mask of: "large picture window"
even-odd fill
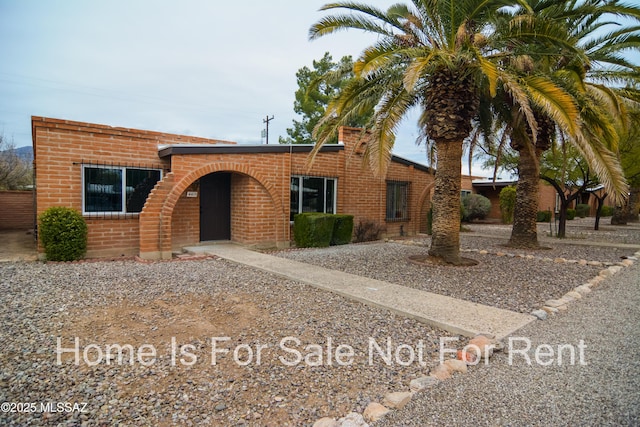
[[[387,181],[386,202],[386,221],[404,221],[409,220],[408,198],[409,192],[409,183],[405,182]]]
[[[84,165],[83,170],[83,213],[91,214],[96,213],[140,213],[150,192],[161,178],[161,170],[136,168],[91,166]]]
[[[294,176],[291,179],[291,195],[290,220],[293,221],[295,214],[307,212],[335,213],[336,199],[336,179],[331,178]]]

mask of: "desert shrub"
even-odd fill
[[[360,220],[354,230],[353,242],[361,242],[374,241],[379,240],[381,234],[385,229],[377,223],[373,221],[364,219],[366,220]]]
[[[297,247],[326,247],[330,245],[335,221],[335,216],[318,213],[302,213],[295,215],[293,228],[294,234],[294,239]]]
[[[584,218],[588,216],[590,211],[590,206],[587,204],[577,204],[576,207],[576,215],[581,218]]]
[[[613,215],[614,209],[613,207],[604,205],[604,206],[601,207],[600,212],[600,216],[604,217],[608,217]]]
[[[63,207],[52,207],[43,212],[39,217],[39,227],[38,229],[39,237],[45,250],[46,260],[55,261],[69,261],[81,259],[86,254],[87,240],[87,226],[85,221],[81,214],[74,209]]]
[[[513,186],[508,186],[503,188],[500,192],[499,197],[499,201],[502,223],[509,224],[513,222],[514,211],[516,198],[516,188]]]
[[[333,245],[341,245],[350,243],[352,238],[354,225],[354,219],[353,215],[335,214],[337,215],[333,215],[335,219],[334,224],[332,236],[330,244]]]
[[[537,222],[551,222],[551,219],[552,215],[550,210],[546,210],[548,211],[538,211],[537,216]]]
[[[566,216],[567,220],[571,220],[575,219],[576,215],[576,209],[568,208],[566,212]]]
[[[462,221],[469,222],[478,219],[485,219],[491,210],[491,202],[487,197],[477,194],[468,194],[462,198]]]

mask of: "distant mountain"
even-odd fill
[[[15,148],[16,155],[29,162],[33,162],[33,150],[32,146],[24,146],[22,147]]]
[[[31,146],[24,146],[15,149],[17,155],[21,157],[26,160],[31,161],[33,160],[33,147]]]

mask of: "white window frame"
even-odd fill
[[[123,215],[139,215],[139,212],[126,212],[126,199],[127,195],[126,188],[127,184],[126,179],[126,172],[128,169],[158,171],[160,175],[159,181],[163,180],[163,170],[161,169],[149,167],[133,167],[105,165],[83,164],[82,167],[81,177],[82,207],[82,215],[87,216]],[[85,184],[85,173],[86,169],[102,169],[119,170],[122,175],[121,194],[122,199],[121,202],[122,210],[118,211],[104,211],[94,212],[85,210],[85,201],[86,197]]]
[[[324,179],[324,186],[325,192],[323,195],[323,213],[327,212],[326,194],[327,184],[328,180],[333,182],[333,212],[335,215],[337,208],[338,178],[330,177],[324,177],[304,175],[292,175],[291,178],[298,179],[298,189],[299,193],[298,198],[298,204],[297,213],[302,213],[303,199],[302,188],[303,190],[303,179],[308,178],[320,179]]]

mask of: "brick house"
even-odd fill
[[[249,145],[217,140],[32,116],[32,131],[36,185],[36,209],[38,215],[51,206],[69,206],[83,213],[89,228],[87,257],[134,255],[147,259],[165,259],[182,247],[206,241],[227,240],[258,247],[286,247],[292,239],[291,220],[296,213],[310,211],[353,214],[356,225],[361,219],[373,221],[384,227],[388,236],[411,235],[426,230],[426,215],[430,205],[433,177],[428,167],[394,155],[385,177],[376,177],[362,163],[362,146],[367,138],[359,128],[341,128],[338,144],[324,146],[311,166],[306,165],[311,145]],[[463,180],[463,186],[471,189],[470,180]]]

